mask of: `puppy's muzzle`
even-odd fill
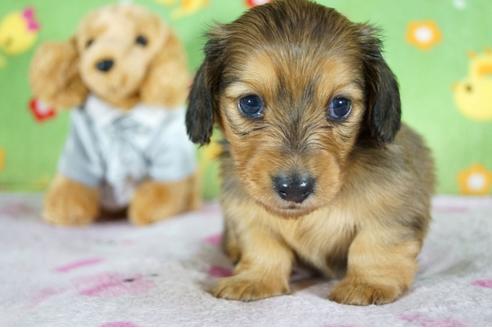
[[[280,197],[283,200],[300,204],[304,202],[314,191],[315,183],[315,179],[308,175],[301,175],[297,173],[287,175],[281,174],[273,177],[272,180],[274,189]]]

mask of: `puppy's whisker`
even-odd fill
[[[254,132],[257,132],[262,130],[268,127],[266,126],[260,126],[256,127],[250,130],[246,131],[239,132],[237,131],[238,132],[237,134],[241,136],[246,136]]]

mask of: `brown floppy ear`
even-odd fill
[[[382,43],[377,35],[378,31],[373,27],[366,25],[360,25],[360,43],[362,51],[362,56],[366,93],[366,104],[367,108],[365,120],[366,124],[365,131],[377,145],[381,145],[392,142],[400,128],[401,122],[401,103],[398,83],[393,73],[382,56]]]
[[[191,141],[202,145],[209,144],[213,129],[213,126],[218,117],[219,106],[218,99],[224,66],[224,61],[226,60],[224,31],[219,27],[208,34],[209,40],[206,44],[204,49],[205,55],[204,61],[196,73],[188,98],[188,109],[186,115],[186,123],[187,131]]]
[[[75,40],[76,39],[72,38],[66,42],[56,43],[45,43],[38,48],[30,65],[29,78],[30,83],[34,97],[43,101],[57,108],[69,108],[82,104],[86,97],[88,92],[79,74],[79,56]]]
[[[151,105],[156,105],[170,107],[174,107],[184,104],[185,102],[190,80],[185,52],[179,40],[173,32],[169,31],[170,33],[148,68],[148,74],[142,84],[140,91],[140,95],[142,102]]]

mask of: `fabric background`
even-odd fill
[[[425,136],[434,153],[438,165],[439,193],[490,194],[492,187],[492,51],[487,47],[492,47],[492,2],[487,0],[420,0],[404,1],[382,0],[319,0],[323,4],[334,7],[354,21],[373,23],[383,28],[387,60],[400,80],[404,119]],[[43,41],[67,39],[73,33],[80,19],[90,10],[115,1],[92,0],[76,1],[46,0],[1,0],[0,5],[0,190],[44,190],[53,173],[68,130],[68,115],[64,112],[54,115],[37,107],[36,116],[29,108],[31,96],[27,81],[28,66],[35,48]],[[237,17],[257,0],[134,0],[160,14],[176,31],[186,47],[191,71],[196,70],[202,58],[203,34],[214,22],[228,22]],[[217,145],[200,149],[200,166],[205,174],[204,191],[207,198],[216,195],[218,188],[216,163],[212,161]],[[7,45],[9,37],[20,45],[12,50]],[[33,9],[22,13],[25,8]]]

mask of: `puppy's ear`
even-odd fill
[[[186,123],[187,131],[191,141],[200,145],[209,144],[213,129],[215,106],[212,97],[212,91],[205,73],[207,64],[204,62],[196,73],[188,99],[188,109],[186,115]]]
[[[34,97],[43,101],[57,108],[67,108],[79,105],[84,101],[87,95],[88,91],[79,74],[79,54],[74,37],[66,42],[54,43],[45,43],[38,48],[31,63],[29,74],[29,80]]]
[[[203,145],[209,143],[213,128],[214,123],[217,119],[219,110],[218,97],[222,76],[225,58],[224,48],[225,50],[225,32],[221,26],[208,34],[209,40],[204,47],[205,59],[195,76],[188,99],[188,108],[186,116],[186,125],[189,137],[195,143]]]
[[[382,55],[382,43],[378,37],[376,28],[366,25],[359,25],[360,43],[362,51],[364,75],[366,91],[366,104],[367,108],[365,120],[366,124],[366,134],[368,133],[371,139],[378,145],[392,142],[400,128],[401,118],[401,106],[399,88],[396,78],[384,59]]]

